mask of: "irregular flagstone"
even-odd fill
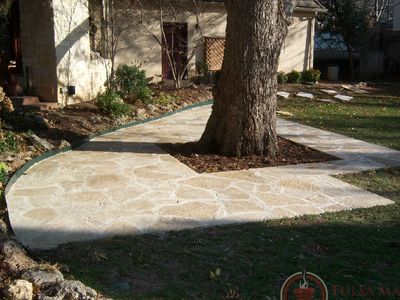
[[[287,195],[287,193],[282,193],[278,194],[272,193],[256,193],[256,197],[264,202],[267,206],[272,207],[277,207],[275,206],[283,207],[295,205],[303,205],[308,204],[306,201],[292,196]]]
[[[94,139],[76,150],[56,155],[33,166],[9,189],[6,196],[11,223],[18,238],[27,246],[33,248],[50,248],[66,242],[88,240],[111,236],[171,230],[281,218],[389,204],[394,202],[343,182],[329,175],[340,174],[391,166],[400,166],[400,152],[394,150],[292,122],[278,119],[278,134],[293,141],[336,156],[338,161],[207,174],[199,174],[166,153],[154,143],[183,143],[198,140],[203,132],[210,113],[210,106],[185,111],[153,122],[119,130]]]
[[[288,99],[290,95],[290,93],[282,91],[278,91],[277,94],[278,96],[284,98],[284,99]]]
[[[309,99],[313,99],[314,97],[314,95],[310,93],[300,92],[295,95],[298,97]]]
[[[180,181],[180,184],[189,186],[194,187],[210,190],[222,189],[230,186],[231,182],[230,180],[226,179],[221,179],[210,176],[197,176],[192,178]]]
[[[172,206],[166,206],[160,209],[159,213],[164,216],[172,216],[177,218],[192,219],[198,220],[203,222],[206,220],[215,218],[216,215],[221,206],[216,203],[196,202],[188,203]]]
[[[319,191],[318,185],[310,182],[306,180],[301,180],[293,178],[288,178],[290,179],[285,179],[280,181],[279,183],[283,188],[292,189],[299,191],[308,191],[315,192]]]
[[[56,213],[53,209],[49,208],[36,208],[26,212],[24,215],[27,218],[29,218],[35,221],[46,223],[48,221],[49,221],[55,217],[56,217],[57,214]]]
[[[221,199],[228,199],[232,200],[237,199],[249,199],[250,197],[250,195],[242,189],[234,187],[230,187],[226,189],[218,192],[218,197]]]
[[[264,212],[266,208],[262,206],[257,203],[258,202],[248,200],[244,201],[240,200],[229,200],[223,202],[226,210],[228,214],[243,213],[244,211],[247,212]]]
[[[334,96],[334,98],[343,102],[348,102],[354,99],[354,97],[350,96],[343,95],[339,94],[339,95]]]
[[[322,89],[320,89],[320,91],[326,94],[330,95],[334,95],[338,94],[338,92],[334,90]]]
[[[356,86],[350,85],[342,85],[341,87],[349,91],[356,92],[354,93],[362,94],[369,93],[369,92],[360,88]]]

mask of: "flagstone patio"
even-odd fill
[[[124,129],[96,138],[73,151],[56,155],[33,166],[9,189],[6,196],[11,223],[18,238],[27,246],[33,248],[50,248],[66,242],[94,239],[115,235],[135,234],[157,231],[163,231],[240,222],[247,222],[368,207],[391,204],[392,201],[337,180],[330,175],[380,168],[387,166],[400,166],[400,152],[387,148],[284,120],[278,120],[278,133],[283,137],[333,155],[341,159],[332,162],[208,174],[198,174],[159,148],[156,144],[195,141],[201,136],[210,113],[210,105],[181,112],[159,120]]]

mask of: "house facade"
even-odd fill
[[[98,22],[107,18],[107,10],[104,6],[104,0],[19,0],[20,31],[23,72],[19,74],[21,83],[29,86],[29,90],[43,101],[51,101],[63,104],[93,99],[103,86],[106,79],[109,61],[98,49],[95,36],[101,36],[98,29],[102,27]],[[164,33],[171,34],[170,40],[174,38],[176,33],[169,33],[168,29],[171,24],[180,24],[179,39],[185,39],[183,53],[189,61],[190,69],[187,73],[194,72],[196,63],[206,63],[207,46],[203,43],[199,45],[197,37],[200,23],[202,35],[209,39],[224,39],[226,24],[226,12],[224,4],[220,1],[202,1],[201,6],[201,14],[193,14],[188,5],[175,15],[166,15],[160,24],[159,9],[146,0],[147,5],[143,6],[139,13],[143,18],[139,21],[133,17],[128,29],[121,33],[115,64],[140,64],[148,76],[156,80],[166,79],[168,75],[168,65],[160,43],[162,32],[160,25],[165,29]],[[313,67],[313,40],[316,15],[324,9],[316,0],[300,0],[295,12],[295,20],[289,31],[280,60],[280,70],[287,72],[293,70],[302,71]]]

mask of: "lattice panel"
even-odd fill
[[[206,62],[210,71],[217,71],[221,70],[224,56],[225,44],[225,38],[206,38]]]

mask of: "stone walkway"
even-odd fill
[[[203,131],[210,112],[210,105],[189,110],[149,123],[124,129],[97,138],[75,150],[54,156],[33,166],[12,186],[7,195],[7,200],[10,218],[15,233],[24,244],[32,248],[49,248],[65,242],[94,239],[112,235],[134,234],[155,231],[162,231],[239,222],[257,221],[308,214],[317,214],[357,208],[392,204],[389,200],[337,180],[329,175],[400,165],[400,152],[310,127],[283,120],[278,121],[278,133],[289,139],[326,152],[342,159],[333,162],[207,174],[198,174],[161,150],[155,143],[170,142],[185,142],[197,140]]]

